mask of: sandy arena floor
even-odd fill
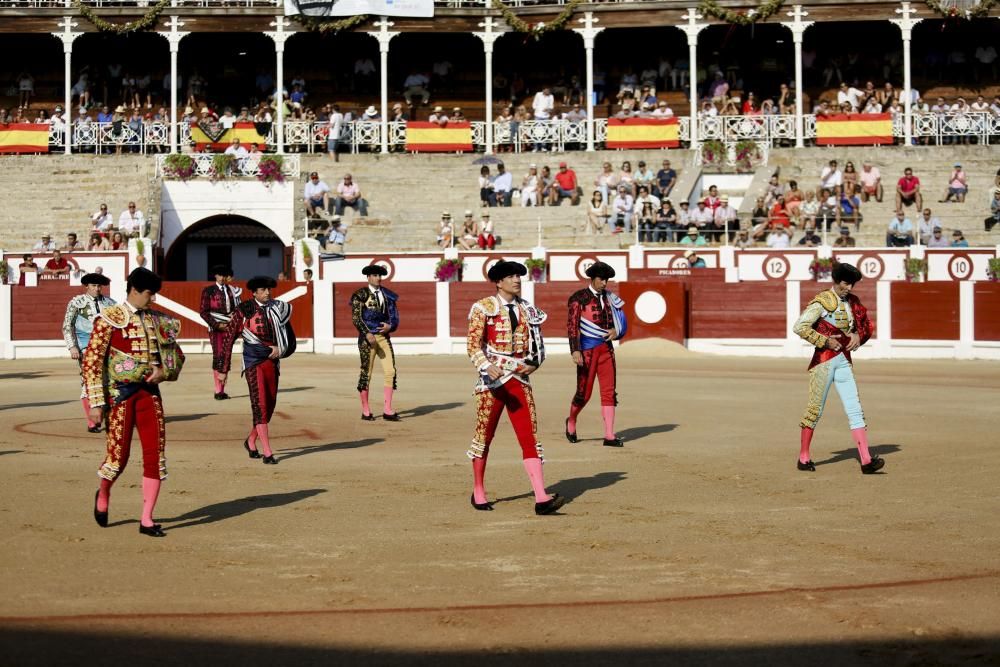
[[[1000,664],[1000,410],[1000,365],[983,362],[858,362],[857,370],[874,450],[887,460],[883,475],[861,476],[842,408],[834,395],[814,441],[815,474],[797,472],[798,420],[806,395],[805,361],[735,360],[678,353],[643,356],[626,346],[619,357],[619,431],[628,442],[622,451],[602,447],[597,401],[582,414],[579,445],[567,444],[561,430],[575,381],[569,357],[552,357],[534,378],[549,487],[571,499],[559,516],[537,517],[510,425],[504,421],[492,451],[486,484],[496,511],[476,512],[468,504],[472,475],[465,454],[471,433],[473,371],[462,357],[400,357],[399,424],[358,420],[355,358],[298,355],[284,363],[273,440],[281,464],[272,467],[247,459],[241,446],[249,422],[245,383],[234,378],[229,402],[212,401],[208,357],[192,356],[179,383],[165,387],[169,474],[157,510],[168,536],[160,541],[138,535],[140,448],[111,496],[111,528],[99,529],[90,515],[104,436],[86,434],[73,361],[21,361],[0,363],[0,514],[3,524],[0,664],[272,664],[730,664],[875,665]]]

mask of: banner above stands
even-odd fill
[[[642,149],[675,148],[680,146],[680,125],[678,119],[674,117],[665,119],[657,118],[630,118],[626,119],[608,118],[607,123],[607,136],[605,144],[608,149]]]
[[[471,122],[450,122],[443,127],[436,123],[423,121],[408,121],[406,125],[406,150],[414,152],[471,152],[473,148]]]
[[[366,14],[385,16],[433,17],[434,4],[432,0],[284,0],[285,15],[295,15],[300,14],[312,17],[347,16]]]
[[[816,116],[816,145],[893,145],[893,136],[892,115],[886,114],[850,114],[823,116]]]
[[[257,124],[250,122],[243,122],[235,123],[232,129],[224,129],[220,127],[213,136],[211,127],[204,127],[196,122],[191,124],[191,138],[197,150],[201,151],[208,147],[214,151],[223,151],[230,146],[233,139],[239,139],[244,148],[249,149],[252,143],[257,143],[262,150],[267,144],[266,129],[263,135],[259,132]]]
[[[27,153],[47,153],[49,149],[49,139],[50,125],[42,123],[14,123],[10,124],[0,124],[0,153],[14,154]]]

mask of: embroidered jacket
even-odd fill
[[[243,289],[228,284],[222,285],[214,284],[205,288],[202,292],[200,304],[200,315],[207,325],[210,331],[217,331],[216,325],[228,323],[233,313],[241,302],[240,297]]]
[[[231,339],[240,334],[243,341],[243,366],[245,371],[267,360],[273,347],[279,347],[279,358],[273,360],[276,365],[279,359],[290,356],[296,349],[296,340],[290,324],[292,305],[275,299],[261,305],[256,299],[252,298],[241,303],[233,313],[226,330],[227,334]],[[224,345],[227,355],[232,355],[232,345]]]
[[[568,301],[567,333],[571,352],[584,351],[604,344],[611,345],[610,341],[604,340],[607,333],[614,329],[617,334],[615,340],[621,339],[626,333],[627,325],[623,310],[625,303],[618,295],[604,290],[600,299],[591,288],[587,287],[572,294]]]
[[[397,305],[398,295],[383,287],[379,288],[383,295],[383,301],[381,305],[377,296],[369,287],[365,286],[357,290],[351,295],[350,302],[352,313],[352,321],[362,338],[369,333],[377,333],[378,328],[383,324],[389,324],[389,331],[383,335],[387,336],[398,328],[399,322],[399,314]]]
[[[82,352],[86,347],[93,329],[94,321],[100,311],[115,304],[114,300],[104,295],[94,298],[86,294],[81,294],[72,298],[68,303],[62,327],[65,342],[69,350],[77,349]]]
[[[528,385],[528,378],[522,374],[529,366],[538,367],[544,360],[544,345],[540,327],[547,317],[545,313],[525,300],[518,298],[514,299],[517,326],[512,330],[509,312],[498,296],[491,296],[476,302],[470,310],[467,351],[471,361],[480,373],[480,379],[475,391],[480,392],[499,386],[514,378]],[[504,373],[498,380],[490,380],[485,371],[491,364],[500,369]]]
[[[867,314],[867,310],[861,303],[857,296],[849,293],[843,300],[831,289],[820,293],[811,301],[793,326],[793,332],[816,347],[809,369],[842,353],[851,362],[850,354],[845,348],[849,341],[849,334],[854,333],[859,335],[861,344],[867,343],[874,332],[874,326]],[[827,342],[832,337],[842,344],[842,350],[833,350],[826,347]]]
[[[111,306],[102,310],[100,316],[95,320],[90,341],[83,355],[82,370],[86,394],[91,406],[113,405],[126,399],[142,386],[156,393],[156,386],[145,384],[145,379],[160,363],[160,343],[174,341],[180,329],[180,322],[159,311],[151,310],[135,311],[126,303]]]

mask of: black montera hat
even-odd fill
[[[615,277],[615,270],[609,265],[603,262],[597,261],[592,264],[585,272],[585,275],[590,278],[600,278],[605,280],[609,280]]]
[[[162,279],[151,271],[142,267],[140,267],[133,270],[129,275],[127,281],[127,291],[133,289],[139,292],[148,291],[156,293],[162,288]]]
[[[81,279],[81,284],[85,286],[90,285],[99,285],[106,286],[110,284],[110,279],[102,274],[94,273],[87,273]]]
[[[219,264],[211,267],[211,275],[219,275],[231,277],[234,275],[231,267],[227,265],[223,264]]]
[[[527,271],[526,267],[518,262],[503,260],[499,261],[490,268],[487,275],[490,282],[497,282],[509,276],[515,275],[520,276],[526,275]]]
[[[845,282],[853,285],[862,279],[862,273],[854,266],[847,263],[835,263],[832,270],[832,278],[835,283]]]
[[[374,275],[383,276],[383,277],[388,275],[388,270],[383,266],[376,264],[365,266],[362,270],[362,274],[365,276]]]
[[[247,286],[248,290],[252,292],[262,288],[275,288],[277,284],[276,280],[267,276],[256,276],[248,281]]]

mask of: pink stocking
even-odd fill
[[[269,457],[273,455],[269,443],[269,435],[268,424],[258,424],[256,427],[257,434],[260,440],[264,456]]]
[[[371,413],[369,403],[369,393],[367,389],[360,391],[360,398],[362,410],[362,415],[369,416]]]
[[[248,446],[251,450],[256,451],[257,431],[256,426],[252,426],[246,439]]]
[[[871,462],[871,458],[868,447],[867,431],[865,427],[852,429],[852,435],[857,445],[861,460],[861,464],[865,465]]]
[[[108,510],[110,498],[110,492],[113,482],[104,478],[101,478],[96,504],[96,509],[101,512],[105,512]]]
[[[91,421],[89,414],[90,412],[90,407],[89,400],[85,397],[81,399],[83,408],[87,419],[88,427],[92,427],[96,425]]]
[[[474,499],[476,503],[484,503],[488,502],[484,484],[486,465],[486,455],[482,457],[476,457],[472,459],[472,464],[474,476]]]
[[[615,413],[616,408],[613,406],[602,406],[601,409],[603,419],[605,427],[605,439],[611,440],[616,438],[614,427]]]
[[[143,477],[142,482],[143,506],[141,524],[147,527],[154,525],[153,514],[161,484],[161,480],[151,478]]]
[[[810,447],[812,438],[814,433],[814,429],[806,427],[802,427],[800,437],[800,450],[799,461],[802,463],[806,463],[810,460]]]
[[[394,414],[392,406],[393,389],[390,387],[384,387],[384,414]]]
[[[535,497],[537,503],[545,502],[551,499],[545,490],[542,466],[542,462],[540,458],[528,458],[523,460],[523,464],[530,480]]]
[[[213,370],[213,379],[214,383],[215,393],[219,393],[222,391],[221,384],[219,380],[219,375],[217,371]]]
[[[577,426],[576,422],[578,414],[582,411],[583,407],[579,406],[574,403],[571,403],[569,417],[567,424],[567,428],[570,433],[576,433]]]

